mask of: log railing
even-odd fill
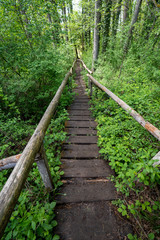
[[[75,60],[70,70],[66,75],[54,97],[50,103],[42,118],[39,123],[32,136],[21,155],[17,156],[16,161],[19,157],[19,159],[2,190],[0,193],[0,239],[4,232],[6,226],[13,211],[24,184],[27,178],[31,168],[34,160],[38,161],[37,164],[40,171],[45,185],[47,185],[49,189],[52,189],[52,181],[50,175],[50,173],[42,144],[47,129],[58,104],[62,93],[69,79],[72,74],[73,70],[76,60]]]
[[[92,86],[93,84],[101,90],[103,91],[116,102],[130,115],[142,126],[148,131],[157,139],[160,141],[160,130],[147,121],[138,113],[122,100],[108,89],[93,78],[90,74],[92,73],[86,66],[82,60],[80,60],[83,67],[86,69],[89,74],[87,74],[88,78],[88,86],[90,90],[90,96],[92,96],[92,90],[93,92]],[[154,156],[153,160],[157,160],[158,161],[154,163],[153,166],[156,166],[160,164],[160,152],[159,152]]]

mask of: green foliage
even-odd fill
[[[114,169],[116,176],[112,178],[118,191],[122,192],[127,199],[133,198],[131,204],[124,202],[119,202],[117,206],[120,213],[128,218],[135,215],[143,225],[143,220],[148,227],[148,239],[160,235],[159,224],[159,206],[157,190],[156,190],[160,183],[160,173],[158,167],[153,167],[154,160],[152,159],[160,149],[159,142],[138,123],[116,103],[103,92],[94,88],[93,93],[91,110],[98,123],[97,129],[99,138],[98,143],[102,157],[108,161],[112,169]],[[124,61],[121,75],[119,78],[119,63],[114,63],[114,55],[111,53],[117,54],[116,58],[120,59],[121,51],[117,52],[117,49],[109,49],[106,62],[106,56],[100,58],[94,76],[97,80],[118,96],[151,123],[160,130],[159,110],[160,94],[160,88],[158,76],[160,72],[157,63],[158,56],[156,52],[151,52],[151,48],[147,48],[147,46],[142,46],[137,52],[131,47],[129,54]],[[85,63],[91,64],[91,55],[84,53]],[[138,236],[134,236],[128,239],[139,239]],[[141,55],[139,59],[137,55]]]
[[[57,223],[54,219],[55,216],[54,211],[56,204],[54,201],[50,203],[44,202],[43,204],[37,201],[37,202],[30,204],[28,204],[28,200],[29,202],[31,195],[30,197],[29,191],[22,193],[18,201],[18,204],[10,219],[10,221],[5,232],[3,239],[7,240],[12,239],[36,239],[44,239],[44,238],[49,240],[53,239],[52,236],[51,230],[57,225]]]
[[[56,92],[66,73],[69,69],[73,61],[74,57],[73,47],[69,43],[67,44],[62,41],[60,42],[60,17],[58,11],[61,8],[62,2],[57,2],[51,3],[49,0],[44,2],[40,0],[29,1],[21,1],[15,2],[11,0],[8,0],[0,3],[0,17],[2,34],[3,36],[0,43],[0,80],[1,88],[0,99],[3,91],[3,100],[0,105],[5,112],[9,109],[10,115],[14,116],[13,107],[15,106],[20,115],[21,119],[26,120],[32,119],[33,123],[39,121],[46,107],[49,103]]]
[[[68,92],[68,97],[66,94],[66,98],[63,96],[62,102],[59,108],[56,119],[52,119],[51,123],[47,131],[44,142],[45,147],[54,186],[54,194],[51,199],[51,197],[44,189],[36,163],[33,164],[33,168],[29,175],[25,184],[25,188],[22,192],[20,196],[14,212],[13,212],[7,227],[4,235],[2,239],[32,239],[46,239],[50,240],[55,239],[55,240],[60,238],[57,235],[53,236],[53,229],[58,223],[54,220],[55,216],[54,209],[56,205],[54,199],[55,193],[58,187],[62,185],[62,183],[60,180],[62,174],[63,176],[63,171],[60,171],[60,161],[61,147],[62,143],[66,138],[66,134],[64,131],[64,123],[68,118],[68,114],[64,108],[67,104],[68,105],[72,98],[72,94]],[[10,171],[4,170],[6,171],[0,172],[1,179],[0,184],[1,188],[5,182]]]

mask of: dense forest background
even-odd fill
[[[74,1],[54,0],[6,0],[0,2],[0,90],[0,137],[1,141],[0,152],[1,158],[20,153],[24,148],[34,129],[54,95],[76,56],[74,48],[78,49],[78,53],[88,67],[94,71],[94,77],[132,107],[147,120],[160,129],[160,15],[160,0],[154,0],[83,0],[79,1],[79,6],[76,10]],[[110,160],[110,165],[115,171],[117,176],[115,180],[117,189],[125,195],[124,201],[115,202],[122,215],[129,218],[132,213],[135,225],[139,223],[142,234],[140,239],[157,239],[160,232],[159,224],[160,218],[159,214],[160,204],[158,200],[159,196],[159,169],[152,167],[152,158],[160,149],[158,141],[144,130],[110,99],[95,89],[92,101],[93,113],[98,123],[99,146],[103,157]],[[64,120],[68,118],[64,108],[73,96],[66,91],[62,98],[56,120],[51,125],[49,132],[52,136],[48,134],[45,141],[48,156],[53,165],[53,160],[58,159],[57,155],[53,156],[50,145],[60,153],[58,145],[64,140],[65,136],[62,132]],[[32,231],[28,231],[27,239],[43,238],[41,230],[37,230],[34,224],[40,220],[37,219],[25,223],[29,230],[32,225]],[[16,227],[16,213],[11,223],[12,231],[8,228],[5,239],[11,239],[13,234],[20,234],[23,224]],[[58,187],[57,182],[59,178],[59,159],[52,172],[55,179],[55,187]],[[9,173],[5,171],[0,173],[2,178],[1,187],[2,187]],[[31,199],[30,194],[21,198],[20,209],[23,204],[24,198]],[[52,239],[48,229],[46,233],[47,239]],[[129,237],[137,240],[137,235]],[[33,189],[38,192],[37,188],[34,185]],[[53,219],[48,221],[48,227]],[[31,215],[35,215],[36,209]],[[34,178],[32,173],[31,182]]]

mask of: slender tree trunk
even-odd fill
[[[88,45],[90,48],[91,44],[91,33],[92,29],[90,21],[88,23],[88,28],[87,32],[88,38]],[[91,6],[91,2],[92,1],[88,0],[89,5],[88,6],[87,13],[88,11],[88,18],[91,19],[92,18],[91,9],[92,9]]]
[[[82,8],[82,35],[81,39],[82,47],[82,51],[84,51],[85,47],[85,10],[83,5]]]
[[[112,33],[113,37],[116,37],[118,26],[119,18],[121,11],[121,4],[122,0],[118,0],[118,5],[116,10],[115,10],[113,14],[112,25]]]
[[[137,0],[137,1],[134,13],[132,19],[129,31],[128,32],[128,36],[124,46],[123,52],[124,50],[124,55],[128,52],[129,42],[130,44],[130,39],[131,39],[134,27],[134,25],[136,22],[137,21],[140,10],[141,5],[142,1],[143,0]]]
[[[103,32],[103,37],[102,48],[102,52],[105,52],[108,44],[109,34],[110,28],[111,12],[112,1],[108,0],[105,0],[105,10],[104,17]]]
[[[65,27],[65,38],[68,43],[68,29],[67,22],[66,11],[66,7],[64,2],[63,7],[63,19]]]
[[[73,11],[73,7],[72,0],[70,2],[70,12],[72,15]]]
[[[124,25],[126,21],[127,21],[129,17],[129,0],[125,0],[124,2],[123,15],[123,23]]]
[[[94,66],[96,61],[97,61],[99,53],[100,39],[100,31],[101,15],[101,9],[102,1],[100,0],[95,0],[95,16],[94,31],[94,38],[93,51],[93,55],[92,68],[94,71]]]

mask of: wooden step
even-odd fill
[[[91,112],[88,110],[70,110],[68,111],[69,115],[74,116],[91,116]]]
[[[68,135],[81,135],[92,136],[96,136],[97,135],[97,131],[93,129],[89,128],[69,128],[65,127],[67,128],[65,129]]]
[[[63,178],[93,178],[108,177],[113,173],[110,168],[107,168],[108,164],[103,160],[99,159],[89,160],[81,161],[83,160],[77,160],[61,159],[62,164],[61,167],[61,168],[64,172]]]
[[[95,128],[97,126],[96,122],[92,121],[82,121],[84,120],[80,121],[75,121],[77,120],[74,121],[70,120],[66,122],[65,125],[66,127],[77,128]]]
[[[60,193],[62,193],[56,197],[57,202],[58,204],[84,202],[104,201],[113,200],[117,199],[117,196],[116,191],[114,187],[114,184],[108,180],[101,179],[99,180],[93,179],[95,180],[86,180],[78,182],[74,182],[69,184],[65,183],[63,185],[60,189]]]
[[[79,144],[77,143],[83,144],[81,143],[86,144],[96,144],[98,139],[98,137],[96,136],[70,136],[68,140],[67,139],[66,143],[75,143]]]
[[[62,158],[75,159],[75,158],[78,159],[94,158],[98,158],[99,156],[99,150],[96,144],[87,145],[69,144],[70,145],[64,144],[63,147]]]
[[[109,202],[105,201],[101,202],[94,202],[88,203],[70,204],[57,206],[57,212],[56,210],[58,226],[55,230],[55,233],[59,235],[61,240],[118,240],[122,240],[128,239],[127,234],[132,233],[133,235],[133,231],[129,223],[125,220],[120,219],[115,213],[114,209]]]
[[[73,121],[73,120],[78,121],[83,121],[81,120],[88,121],[93,120],[93,118],[89,116],[69,116],[69,119]]]

